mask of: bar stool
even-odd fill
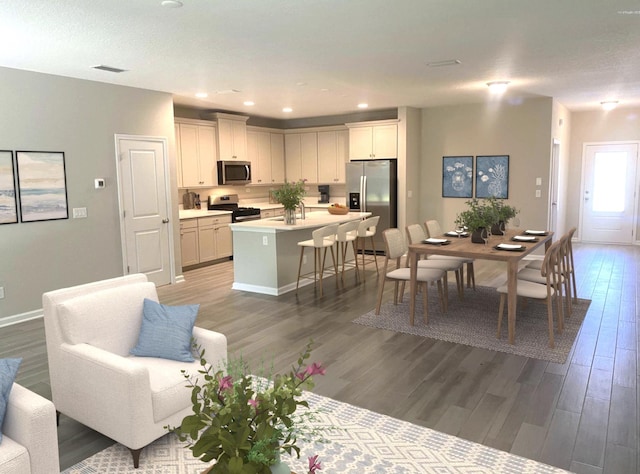
[[[336,238],[338,244],[339,252],[338,256],[341,261],[341,279],[344,283],[344,276],[347,252],[348,251],[349,243],[351,243],[354,254],[354,263],[356,271],[356,279],[359,275],[359,271],[357,253],[356,244],[358,229],[361,222],[357,220],[341,224],[337,227]]]
[[[438,255],[434,255],[429,258],[441,260],[454,259],[461,260],[467,265],[467,288],[472,287],[475,291],[475,282],[474,259],[468,258],[461,258]],[[428,237],[436,238],[443,235],[439,222],[436,220],[429,220],[425,222]],[[464,276],[462,277],[464,282]]]
[[[322,280],[325,268],[324,267],[326,257],[327,249],[331,249],[334,271],[337,279],[337,266],[334,249],[338,224],[332,224],[312,231],[312,239],[301,241],[297,244],[301,249],[298,273],[296,287],[296,291],[298,290],[305,248],[314,248],[314,269],[313,274],[314,284],[319,278],[320,298],[323,294]]]
[[[370,238],[373,252],[373,260],[375,263],[376,269],[376,273],[379,274],[378,263],[377,261],[374,237],[376,234],[376,227],[380,221],[380,216],[375,216],[362,220],[359,225],[357,234],[358,236],[356,244],[356,250],[359,250],[361,245],[362,257],[363,282],[365,279],[365,264],[366,266],[365,257],[366,238]]]

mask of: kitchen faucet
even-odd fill
[[[300,202],[298,207],[300,208],[300,219],[303,220],[305,219],[305,207],[303,202]]]

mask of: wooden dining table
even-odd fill
[[[420,255],[444,255],[454,257],[492,260],[505,262],[507,267],[508,305],[508,325],[509,343],[514,345],[515,341],[516,307],[517,301],[517,276],[519,264],[522,259],[544,244],[546,250],[551,244],[553,233],[547,231],[545,235],[526,236],[536,238],[536,241],[512,241],[513,236],[524,235],[525,231],[517,229],[507,229],[504,235],[491,235],[488,244],[471,242],[471,238],[445,235],[435,237],[439,239],[447,239],[450,243],[444,245],[440,244],[420,243],[409,245],[408,255],[410,268],[410,319],[414,321],[415,309],[415,302],[417,287],[417,262]],[[523,245],[523,250],[497,250],[496,246],[501,243],[511,245]]]

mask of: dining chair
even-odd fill
[[[367,261],[374,261],[376,268],[376,273],[379,274],[378,262],[376,257],[375,240],[374,238],[377,232],[377,227],[381,216],[373,216],[361,221],[358,228],[357,234],[356,249],[357,251],[361,250],[362,256],[362,260],[363,282],[365,279],[365,264],[366,266],[365,255],[366,239],[369,238],[371,243],[373,254],[373,258]]]
[[[323,289],[322,282],[325,269],[325,264],[327,249],[331,250],[334,272],[337,280],[337,266],[334,248],[335,246],[338,224],[332,224],[317,229],[312,232],[312,239],[298,242],[297,245],[301,248],[298,273],[296,285],[296,292],[298,289],[301,276],[301,270],[304,258],[304,253],[306,248],[314,248],[314,267],[313,276],[314,282],[319,281],[320,298],[323,296]]]
[[[462,259],[451,258],[445,259],[431,258],[437,256],[430,256],[425,259],[419,259],[417,263],[418,268],[433,268],[440,269],[445,271],[444,286],[445,301],[448,301],[448,271],[454,272],[456,281],[456,288],[460,299],[463,298],[464,285],[463,272],[463,264]],[[408,242],[410,245],[419,243],[426,239],[426,234],[424,228],[419,224],[411,224],[405,227]],[[409,263],[407,258],[407,264]]]
[[[344,283],[344,277],[346,261],[349,244],[352,246],[354,255],[354,264],[356,271],[356,278],[358,278],[359,274],[358,258],[356,244],[358,228],[361,221],[355,220],[356,221],[347,222],[339,225],[336,234],[336,240],[338,244],[338,251],[339,264],[341,264],[341,279]]]
[[[524,280],[517,280],[517,296],[527,298],[542,300],[546,303],[547,307],[548,328],[549,338],[549,346],[554,349],[554,324],[553,305],[554,299],[556,304],[558,333],[561,333],[564,327],[562,304],[561,299],[559,296],[561,285],[559,284],[560,274],[559,270],[560,248],[562,243],[558,240],[549,247],[545,253],[540,272],[546,283],[542,284]],[[507,298],[508,290],[508,285],[506,284],[496,288],[500,295],[497,334],[498,340],[501,335],[501,329],[505,303]]]
[[[387,280],[394,281],[394,304],[398,305],[399,287],[399,283],[410,281],[411,275],[410,267],[403,266],[401,261],[403,256],[407,253],[408,248],[405,240],[400,230],[396,228],[390,228],[383,231],[382,235],[385,245],[385,259],[383,269],[383,277],[380,282],[378,292],[377,302],[375,314],[379,316],[385,284]],[[442,285],[443,279],[446,272],[440,269],[417,268],[417,282],[422,286],[423,300],[423,319],[426,325],[428,322],[428,283],[435,282],[437,283],[442,312],[446,312],[446,303],[444,297]],[[389,270],[389,262],[395,259],[395,269]],[[412,314],[410,320],[410,324],[414,326],[414,319]]]
[[[467,266],[467,287],[472,288],[475,292],[475,282],[474,259],[468,258],[462,258],[438,255],[436,255],[429,257],[431,258],[444,260],[453,259],[461,260]],[[437,220],[429,220],[425,221],[425,228],[426,228],[428,237],[437,238],[443,235],[443,232],[439,223]],[[461,275],[464,283],[464,271],[462,271]]]

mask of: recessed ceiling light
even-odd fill
[[[161,2],[161,6],[169,8],[179,8],[183,6],[183,3],[177,0],[165,0]]]
[[[293,111],[294,110],[290,107],[284,107],[282,110],[282,112],[289,113]]]
[[[508,81],[491,81],[493,82],[488,82],[487,85],[489,88],[490,92],[495,93],[502,93],[506,91],[508,86],[510,82]]]
[[[195,96],[198,98],[207,98],[208,96],[208,94],[204,92],[200,92],[195,94]]]
[[[601,105],[604,110],[612,110],[616,108],[619,102],[617,101],[604,101],[600,103],[602,104]]]
[[[358,108],[363,109],[368,108],[368,104],[366,103],[359,103],[357,106]]]
[[[450,60],[446,60],[438,61],[427,63],[428,68],[429,67],[444,67],[449,66],[460,65],[461,61],[456,59],[452,59]]]
[[[256,104],[252,101],[248,100],[246,101],[245,101],[242,103],[246,106],[253,106]]]

